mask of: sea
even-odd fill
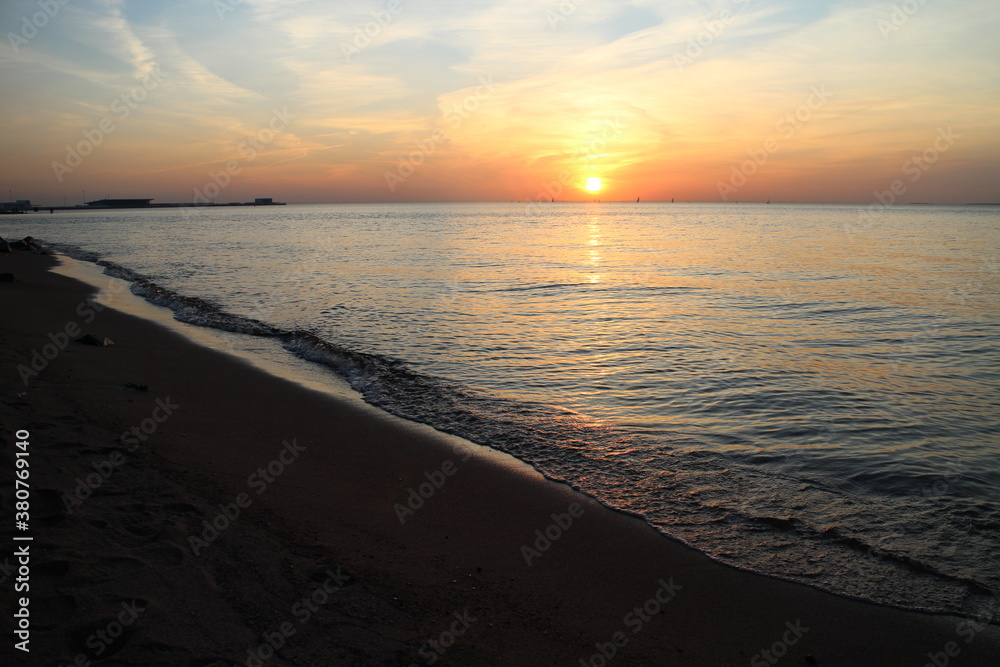
[[[7,239],[31,234],[59,251],[129,281],[131,290],[187,323],[224,331],[247,349],[296,360],[387,411],[512,455],[554,480],[559,480],[726,564],[897,607],[996,618],[1000,575],[1000,207],[604,202],[531,204],[495,203],[345,204],[62,212],[7,216],[0,228]]]

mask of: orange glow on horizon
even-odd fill
[[[826,9],[742,13],[716,45],[678,62],[709,16],[706,7],[643,3],[643,11],[604,2],[580,11],[557,29],[513,2],[448,6],[428,3],[379,29],[378,46],[347,54],[326,44],[323,37],[369,23],[368,11],[347,3],[315,3],[287,12],[280,3],[258,3],[209,37],[201,35],[197,2],[146,3],[90,3],[47,24],[44,37],[2,53],[9,88],[20,91],[5,102],[0,175],[11,197],[44,205],[81,202],[84,191],[163,202],[192,200],[209,188],[222,201],[246,201],[262,195],[291,203],[354,201],[634,201],[640,193],[642,201],[839,201],[869,205],[898,181],[907,189],[897,202],[965,203],[998,201],[999,92],[983,85],[979,74],[995,64],[995,44],[982,18],[996,14],[985,0],[921,5],[920,18],[878,39],[879,9],[846,2]],[[620,20],[631,27],[624,35],[604,29]],[[858,39],[858,25],[865,26],[877,39]],[[180,47],[195,38],[206,41],[196,50]],[[260,49],[247,51],[244,44],[263,39]],[[83,45],[79,34],[103,36]],[[925,154],[937,156],[908,172]],[[948,96],[940,95],[940,81],[948,81]]]

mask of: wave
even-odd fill
[[[589,285],[592,283],[580,282],[578,283],[558,283],[520,286],[501,288],[488,291],[499,292],[514,292],[527,291],[544,290],[571,287],[584,287]]]
[[[708,288],[693,286],[668,286],[646,285],[619,285],[603,286],[589,282],[579,282],[575,283],[549,283],[533,285],[523,285],[483,290],[485,292],[499,293],[550,290],[579,287],[586,288],[591,292],[645,291],[668,292],[680,291],[703,290]]]
[[[973,615],[991,595],[989,586],[938,566],[860,532],[832,523],[821,523],[804,508],[842,505],[844,517],[853,514],[869,489],[860,487],[852,494],[804,477],[787,476],[762,468],[759,460],[713,451],[686,433],[643,435],[552,405],[508,398],[414,370],[403,360],[353,349],[305,329],[287,328],[226,311],[222,306],[205,299],[179,294],[141,273],[76,248],[52,246],[68,255],[100,265],[106,274],[131,282],[131,292],[172,311],[179,321],[245,335],[273,339],[295,356],[324,366],[346,380],[369,403],[390,413],[507,453],[536,468],[545,477],[568,484],[613,509],[641,518],[660,532],[735,567],[797,581],[837,593],[901,607]],[[823,575],[802,568],[794,575],[792,566],[818,549],[829,555]],[[770,509],[769,500],[780,494],[799,512],[791,515]],[[543,284],[514,289],[556,289],[587,284]],[[725,496],[706,497],[714,489],[724,489]],[[788,545],[790,537],[800,546]]]

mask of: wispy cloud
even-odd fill
[[[947,156],[956,168],[998,175],[988,156],[1000,152],[1000,72],[996,67],[995,35],[1000,24],[991,0],[925,4],[900,20],[893,3],[850,0],[811,3],[722,0],[681,2],[589,0],[576,3],[494,0],[464,3],[399,0],[399,10],[389,15],[386,2],[332,3],[319,0],[244,0],[220,18],[209,1],[167,0],[153,4],[124,0],[80,0],[67,6],[36,39],[17,53],[0,43],[0,68],[21,93],[6,104],[5,118],[19,136],[4,138],[5,153],[15,155],[20,169],[5,173],[45,192],[51,187],[50,157],[107,113],[112,101],[158,67],[167,80],[72,179],[113,178],[114,171],[158,173],[174,190],[203,182],[205,169],[231,158],[242,139],[258,130],[275,107],[287,106],[296,116],[252,170],[321,199],[352,193],[388,197],[382,174],[436,129],[444,136],[427,163],[392,196],[424,199],[454,189],[454,198],[534,196],[540,182],[568,169],[578,176],[598,170],[612,185],[664,194],[685,190],[689,198],[714,196],[714,182],[749,151],[777,133],[780,120],[803,104],[812,86],[825,85],[831,98],[789,137],[755,181],[769,188],[800,188],[796,173],[820,174],[826,197],[866,199],[865,182],[882,183],[908,151],[919,150],[937,126],[962,126],[969,137]],[[474,94],[484,76],[496,87],[456,124],[453,110]],[[610,121],[622,128],[599,151],[581,161],[580,152]],[[6,24],[15,25],[35,4],[18,0],[0,10]],[[348,59],[343,47],[364,45]]]
[[[124,15],[125,0],[97,0],[97,6],[104,10],[104,15],[96,16],[94,22],[96,43],[100,44],[111,54],[130,64],[133,68],[135,77],[140,78],[149,74],[156,65],[155,55],[135,33],[131,25]]]

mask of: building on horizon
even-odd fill
[[[110,199],[106,198],[104,199],[86,202],[85,206],[93,208],[145,208],[151,206],[152,199]]]
[[[0,202],[0,211],[6,213],[21,212],[31,210],[34,208],[29,200],[15,200],[17,201],[4,202]]]

